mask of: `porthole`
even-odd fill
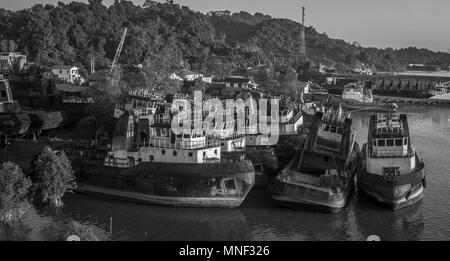
[[[189,152],[188,156],[189,154],[189,157],[193,157],[193,152]]]
[[[164,156],[166,152],[164,148],[161,152]]]
[[[174,156],[177,156],[177,151],[174,150],[173,153]]]

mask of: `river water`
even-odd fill
[[[263,189],[252,191],[240,209],[192,209],[159,207],[132,203],[109,199],[77,194],[70,194],[64,197],[65,206],[57,213],[41,208],[32,208],[20,225],[13,228],[4,226],[0,227],[0,240],[45,240],[45,227],[57,217],[67,217],[109,232],[111,224],[113,240],[224,240],[228,241],[253,240],[364,240],[371,235],[377,235],[383,240],[450,240],[450,152],[450,108],[426,106],[406,106],[400,107],[400,112],[408,114],[412,140],[419,155],[425,163],[428,179],[423,201],[410,208],[394,212],[381,207],[371,200],[359,195],[357,189],[349,201],[349,205],[339,214],[325,214],[303,211],[296,211],[280,208],[273,205],[268,192]],[[369,113],[358,113],[353,115],[353,127],[358,133],[358,142],[361,146],[366,140],[369,121]]]

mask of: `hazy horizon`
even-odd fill
[[[348,42],[358,41],[364,47],[386,48],[391,47],[396,49],[410,47],[425,48],[435,51],[450,52],[450,35],[445,34],[446,25],[450,24],[450,17],[447,13],[450,8],[450,0],[435,0],[431,3],[420,0],[398,0],[394,1],[384,0],[373,1],[351,0],[285,0],[281,1],[265,0],[258,0],[256,6],[254,0],[175,0],[174,2],[204,13],[214,10],[228,10],[232,12],[246,11],[252,14],[257,12],[269,15],[273,17],[290,19],[298,22],[301,21],[301,6],[306,6],[306,25],[315,27],[317,31],[326,34],[333,38],[342,39]],[[56,4],[60,1],[65,3],[72,2],[71,0],[0,0],[0,8],[12,10],[17,10],[30,7],[34,4],[43,3]],[[115,0],[103,0],[103,4],[108,5],[112,4]],[[145,0],[132,0],[135,4],[142,5]],[[89,2],[86,0],[78,0],[82,2]]]

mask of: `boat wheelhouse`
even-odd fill
[[[126,99],[123,103],[117,104],[114,113],[114,117],[118,118],[122,115],[127,111],[133,111],[134,114],[138,116],[144,116],[144,117],[152,115],[156,113],[156,109],[158,105],[163,104],[163,99],[159,96],[149,92],[148,90],[129,90]]]
[[[171,125],[172,115],[161,105],[152,117],[141,115],[135,115],[131,110],[120,116],[114,136],[111,150],[107,152],[103,162],[95,162],[91,160],[82,158],[74,161],[80,177],[81,184],[77,191],[103,194],[160,205],[188,207],[239,207],[255,183],[255,175],[252,163],[242,158],[224,161],[221,155],[221,148],[219,140],[209,138],[203,129],[187,128],[173,129]]]
[[[365,86],[364,82],[358,82],[354,83],[351,83],[345,86],[342,95],[342,99],[345,100],[352,100],[364,103],[373,103],[373,97],[371,89],[365,87]]]
[[[314,119],[308,135],[307,139],[302,148],[291,162],[282,170],[271,187],[273,199],[277,204],[291,208],[309,208],[334,213],[338,212],[345,206],[352,187],[355,170],[355,161],[356,155],[359,150],[358,146],[355,141],[355,133],[351,128],[352,121],[348,112],[330,110],[325,113],[317,112]]]
[[[372,115],[370,120],[367,144],[364,145],[362,152],[359,158],[359,166],[357,176],[358,185],[361,190],[370,196],[394,209],[398,209],[412,205],[420,200],[422,197],[425,181],[424,163],[420,160],[412,143],[406,114],[398,115],[389,115],[379,114],[377,115]]]

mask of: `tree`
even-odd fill
[[[62,198],[66,192],[73,192],[71,191],[77,187],[70,160],[67,157],[64,152],[58,152],[54,151],[48,146],[44,148],[42,153],[38,156],[34,165],[34,170],[38,180],[38,189],[41,191],[42,201],[47,203],[53,207],[62,207]]]
[[[28,198],[28,194],[31,183],[30,179],[25,176],[19,166],[12,162],[4,162],[0,167],[0,221],[10,222],[15,220],[21,218],[26,211],[29,206]]]

